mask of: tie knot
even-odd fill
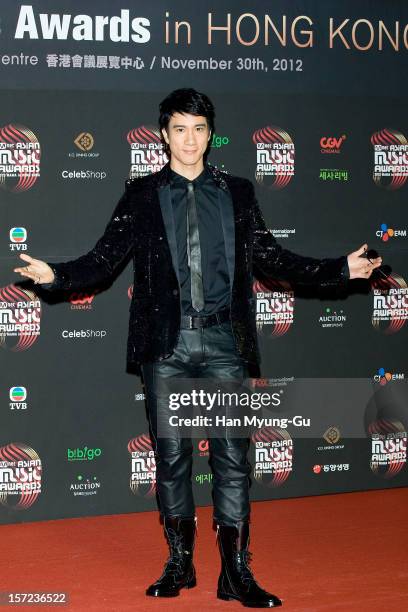
[[[187,185],[187,189],[189,193],[195,192],[194,191],[194,184],[192,182],[188,182]]]

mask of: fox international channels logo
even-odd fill
[[[14,443],[14,442],[0,448],[0,504],[8,508],[15,510],[25,510],[32,506],[37,499],[41,492],[42,472],[42,465],[41,460],[36,451],[28,445],[24,443]]]
[[[288,185],[295,173],[295,147],[291,137],[284,129],[276,126],[266,126],[253,132],[252,140],[256,148],[256,166],[255,177],[258,184],[276,190],[284,188]]]
[[[394,129],[385,128],[371,135],[371,140],[374,150],[374,164],[373,179],[375,184],[380,187],[390,190],[396,190],[401,188],[406,182],[408,175],[408,143],[405,136],[400,132]]]
[[[156,462],[150,436],[144,433],[129,441],[127,448],[131,458],[131,465],[130,488],[133,494],[136,494],[146,498],[151,498],[155,495],[156,489]]]
[[[40,334],[40,326],[42,309],[40,300],[34,292],[12,284],[4,287],[0,288],[0,347],[18,352],[19,351],[26,350],[32,346]]]
[[[269,334],[274,338],[282,336],[287,333],[294,321],[294,308],[295,302],[294,293],[286,282],[271,280],[262,283],[256,280],[253,284],[253,292],[256,303],[256,322],[257,330]]]
[[[374,329],[388,335],[398,332],[405,324],[408,317],[408,290],[407,285],[404,279],[396,273],[392,273],[386,278],[378,278],[371,281],[371,285],[374,299],[373,304],[372,322]]]
[[[143,125],[129,131],[126,138],[130,146],[131,159],[130,178],[136,178],[160,171],[167,162],[168,158],[165,152],[163,143],[162,143],[159,130],[155,127]]]
[[[28,128],[22,125],[16,124],[9,124],[0,128],[0,187],[8,191],[17,193],[26,191],[32,187],[40,176],[40,163],[41,151],[40,144],[35,134]]]

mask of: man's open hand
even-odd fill
[[[22,276],[26,277],[34,281],[35,284],[48,283],[53,282],[54,278],[54,274],[52,270],[46,262],[33,258],[26,254],[20,254],[20,258],[26,262],[28,262],[26,266],[14,269],[14,272],[18,273]]]
[[[380,257],[373,259],[367,259],[367,257],[361,257],[367,249],[369,245],[364,244],[357,250],[349,254],[347,257],[350,274],[350,279],[361,278],[368,279],[371,275],[374,270],[380,266],[382,262],[382,258]]]

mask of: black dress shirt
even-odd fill
[[[182,313],[188,315],[207,315],[212,314],[225,307],[229,306],[230,300],[230,287],[220,209],[220,202],[219,190],[206,167],[203,171],[195,180],[191,181],[171,170],[170,177],[171,198],[175,223],[181,296]],[[187,254],[187,182],[192,182],[194,186],[200,238],[202,272],[205,307],[199,312],[193,309],[191,302],[191,282]]]

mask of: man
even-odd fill
[[[265,224],[250,181],[219,172],[205,161],[214,128],[214,108],[208,97],[190,88],[173,91],[161,104],[159,125],[171,161],[160,172],[141,178],[126,181],[126,188],[102,237],[89,253],[73,261],[50,265],[24,254],[19,255],[28,265],[14,270],[49,289],[76,290],[98,285],[109,278],[125,259],[133,256],[135,289],[130,309],[127,361],[142,373],[146,390],[149,425],[156,457],[158,498],[171,553],[161,577],[146,590],[147,595],[169,597],[178,595],[181,588],[191,588],[197,583],[192,558],[196,527],[191,481],[192,449],[191,439],[158,435],[158,423],[168,408],[159,392],[159,383],[173,377],[243,380],[249,368],[257,368],[259,363],[252,284],[253,274],[324,286],[342,285],[349,278],[368,278],[381,263],[380,258],[370,261],[363,257],[367,244],[347,256],[321,260],[299,256],[279,246]],[[249,464],[247,458],[248,440],[225,437],[209,439],[213,486],[214,513],[222,564],[217,593],[220,599],[235,599],[250,607],[272,607],[281,605],[279,598],[257,586],[249,566]]]

